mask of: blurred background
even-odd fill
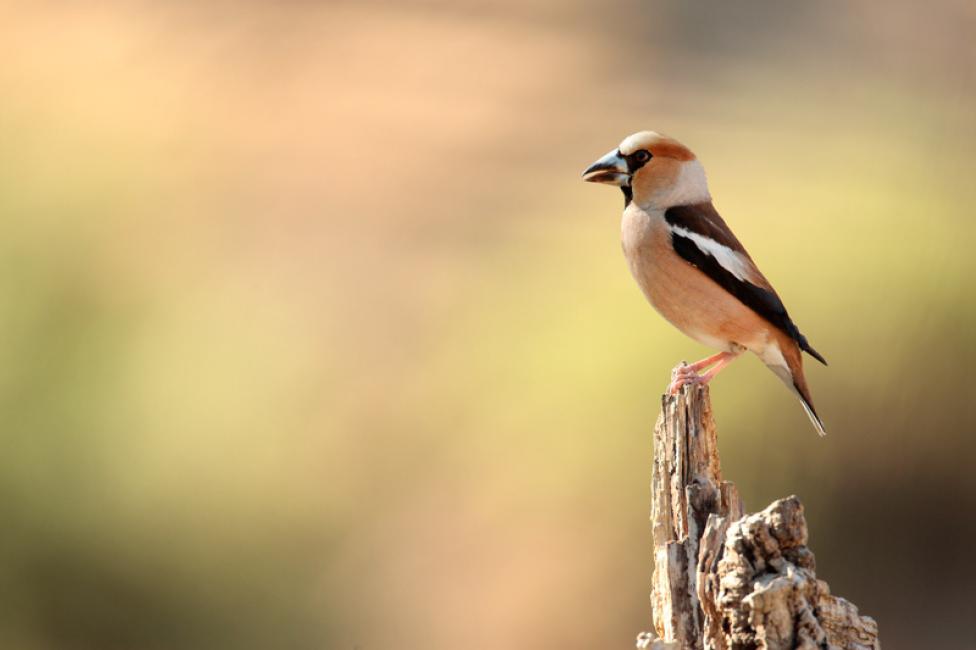
[[[751,511],[794,492],[805,502],[820,577],[878,621],[885,648],[976,648],[973,537],[976,532],[976,304],[973,291],[976,182],[976,6],[969,0],[820,3],[615,1],[147,2],[8,2],[0,5],[0,400],[3,416],[0,479],[0,647],[15,649],[252,649],[628,648],[650,622],[651,541],[648,520],[651,431],[671,366],[709,353],[670,327],[645,304],[619,253],[620,192],[580,182],[579,171],[633,130],[651,128],[680,138],[704,161],[716,202],[830,367],[808,362],[808,380],[831,435],[819,440],[790,392],[753,357],[734,364],[712,386],[725,475],[738,484]]]

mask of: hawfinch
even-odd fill
[[[813,349],[790,318],[780,298],[712,204],[703,167],[689,149],[673,139],[647,130],[626,137],[619,146],[587,168],[582,175],[585,181],[616,185],[623,191],[625,202],[621,228],[623,250],[631,272],[649,302],[663,317],[689,337],[720,352],[693,364],[682,364],[673,370],[669,392],[674,395],[685,383],[706,383],[746,349],[754,353],[797,395],[817,431],[823,436],[826,430],[816,412],[803,372],[801,350],[827,365],[823,357]],[[710,368],[701,376],[697,372]]]

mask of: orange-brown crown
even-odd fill
[[[655,157],[669,158],[681,161],[690,161],[696,158],[693,152],[676,140],[652,131],[641,131],[627,137],[619,144],[619,150],[624,156],[628,156],[639,150],[647,150]]]

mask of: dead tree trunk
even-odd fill
[[[646,633],[638,637],[638,648],[669,648],[703,650],[793,649],[863,650],[880,648],[876,623],[870,617],[860,616],[852,603],[830,594],[828,584],[815,578],[813,553],[806,547],[807,531],[802,505],[795,496],[777,501],[761,512],[743,517],[743,505],[733,483],[722,480],[715,429],[707,386],[686,386],[679,395],[663,397],[662,412],[655,427],[651,515],[655,563],[651,600],[657,638]]]

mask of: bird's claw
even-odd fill
[[[701,383],[704,378],[700,375],[690,366],[684,360],[671,371],[671,381],[668,387],[668,395],[677,395],[680,390],[684,385]]]

